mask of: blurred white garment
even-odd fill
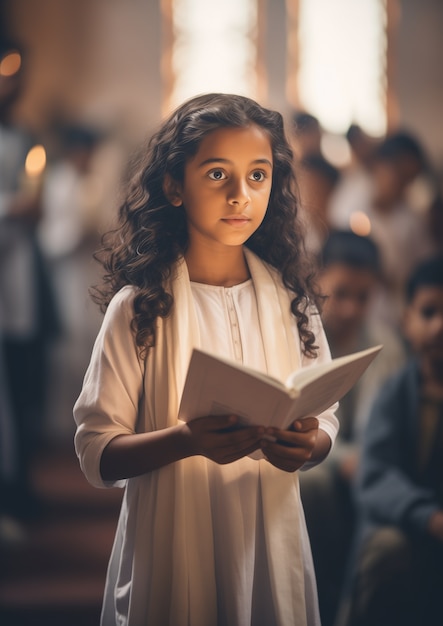
[[[51,435],[53,439],[71,437],[72,424],[71,413],[89,356],[92,338],[96,335],[101,318],[98,308],[90,300],[89,289],[96,281],[97,268],[92,256],[98,242],[90,237],[91,214],[95,216],[94,209],[98,195],[94,186],[97,180],[96,173],[82,171],[67,158],[58,160],[47,167],[42,188],[42,216],[38,228],[38,236],[50,273],[55,292],[62,331],[51,352],[51,388],[48,400],[47,417]]]
[[[39,238],[46,255],[50,257],[57,257],[68,254],[77,248],[81,242],[83,237],[84,207],[86,199],[86,184],[83,176],[79,174],[75,167],[67,162],[58,162],[48,168],[45,178],[42,194],[43,216],[39,226]]]

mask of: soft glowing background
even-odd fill
[[[256,77],[255,73],[257,22],[257,4],[255,0],[223,0],[223,3],[212,0],[172,0],[172,12],[174,40],[172,55],[172,65],[174,80],[172,99],[173,106],[196,94],[216,91],[254,96],[256,92]]]
[[[300,0],[300,65],[299,86],[300,96],[306,108],[319,118],[326,129],[336,132],[345,132],[351,122],[357,122],[371,135],[382,135],[386,130],[386,114],[385,79],[387,46],[386,41],[386,16],[385,3],[380,0]]]

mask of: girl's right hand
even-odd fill
[[[186,423],[183,427],[185,436],[188,438],[192,455],[202,455],[219,464],[227,464],[246,456],[259,448],[261,440],[265,432],[264,426],[250,426],[246,427],[238,426],[238,417],[233,415],[225,415],[223,416],[209,416],[196,419]]]

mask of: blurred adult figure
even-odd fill
[[[80,247],[85,238],[90,235],[90,224],[94,224],[94,213],[100,189],[95,188],[93,176],[93,158],[103,134],[89,126],[75,123],[59,124],[55,130],[57,147],[51,160],[46,169],[42,187],[42,217],[38,226],[39,238],[46,255],[50,258],[56,259],[65,257]]]
[[[51,436],[55,442],[72,436],[72,408],[79,391],[90,352],[90,346],[97,331],[100,318],[95,309],[90,307],[88,290],[93,280],[93,274],[96,265],[91,258],[99,243],[99,222],[98,214],[103,197],[102,180],[94,169],[94,159],[105,135],[91,126],[75,122],[58,122],[55,126],[54,150],[47,166],[42,184],[42,217],[38,226],[38,237],[50,272],[62,326],[60,335],[51,352],[51,378],[56,382],[49,398],[48,421],[52,421]]]
[[[1,344],[4,366],[4,380],[8,390],[13,423],[16,459],[16,470],[4,485],[3,507],[18,517],[26,518],[36,511],[36,499],[33,494],[31,473],[33,457],[41,440],[46,388],[46,365],[48,340],[55,331],[57,323],[52,292],[36,236],[36,227],[41,214],[39,186],[27,178],[25,165],[30,149],[35,145],[35,138],[14,119],[15,107],[24,89],[24,55],[22,47],[14,42],[2,42],[0,50],[0,306]]]

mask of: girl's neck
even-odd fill
[[[244,255],[242,247],[238,247],[219,254],[213,252],[210,259],[203,259],[200,254],[194,254],[191,248],[186,252],[185,257],[189,275],[191,281],[211,285],[229,287],[242,283],[250,278],[249,270]]]

